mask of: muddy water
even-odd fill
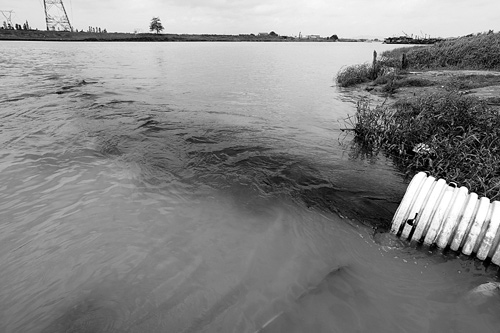
[[[332,78],[342,65],[368,61],[374,48],[379,52],[391,46],[376,44],[308,43],[52,43],[4,42],[0,44],[0,331],[7,332],[349,332],[494,331],[500,322],[496,314],[500,304],[496,291],[481,292],[480,284],[496,280],[496,269],[468,259],[407,246],[372,229],[387,225],[406,187],[387,159],[356,154],[340,131],[343,118],[354,112],[356,92],[338,90]]]

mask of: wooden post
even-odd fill
[[[408,68],[408,61],[405,53],[403,53],[402,57],[401,68],[404,70]]]
[[[372,71],[372,79],[376,79],[377,77],[377,53],[375,49],[373,53]]]

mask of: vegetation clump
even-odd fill
[[[344,67],[337,73],[336,80],[337,84],[342,87],[349,87],[358,84],[368,82],[377,77],[373,75],[373,70],[371,66],[367,64],[360,64]]]
[[[382,150],[392,156],[397,165],[408,175],[421,171],[428,171],[431,175],[466,186],[470,190],[494,200],[500,200],[500,113],[490,107],[484,102],[472,96],[462,95],[455,91],[426,95],[400,101],[390,106],[383,105],[372,108],[366,100],[359,101],[355,117],[351,119],[355,134],[355,140],[362,148],[377,152]]]

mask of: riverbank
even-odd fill
[[[432,46],[396,49],[382,54],[380,58],[375,57],[373,63],[352,66],[342,69],[337,76],[337,84],[342,87],[353,86],[357,89],[385,98],[385,102],[374,106],[364,97],[358,102],[356,114],[348,119],[346,126],[355,133],[355,143],[359,148],[372,154],[382,152],[390,156],[401,171],[410,177],[420,171],[428,171],[432,176],[465,186],[471,191],[494,200],[500,199],[500,117],[500,34],[488,33],[441,43]]]
[[[465,186],[471,191],[494,200],[500,199],[500,173],[498,169],[500,162],[500,72],[473,70],[432,70],[421,72],[413,72],[397,75],[390,81],[384,84],[379,84],[375,81],[362,85],[364,89],[378,96],[386,96],[385,104],[372,107],[365,103],[358,104],[355,129],[358,141],[363,147],[376,150],[382,150],[393,157],[396,165],[409,177],[420,171],[428,171],[432,176]]]

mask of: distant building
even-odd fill
[[[269,36],[269,33],[265,32],[262,32],[258,33],[258,36]]]
[[[319,35],[307,35],[306,37],[309,39],[319,39],[322,37]]]

